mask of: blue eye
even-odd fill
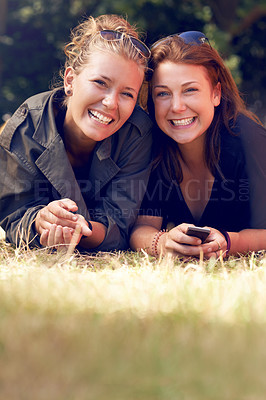
[[[195,88],[189,88],[184,91],[190,93],[191,92],[195,92],[199,90]]]
[[[158,92],[156,95],[156,97],[164,97],[169,95],[169,93],[165,91],[161,91],[163,92]]]
[[[123,92],[122,94],[127,97],[129,97],[133,99],[134,98],[132,94],[133,93],[127,92]]]
[[[106,86],[106,82],[102,80],[95,80],[94,82],[102,86]]]

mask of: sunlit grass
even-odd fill
[[[202,263],[197,260],[183,262],[166,258],[158,261],[144,253],[103,253],[96,256],[73,255],[67,259],[63,256],[43,250],[26,251],[22,249],[16,250],[9,245],[3,244],[0,253],[0,278],[1,282],[0,293],[2,306],[21,308],[28,307],[56,313],[83,312],[89,310],[103,314],[126,312],[141,317],[159,314],[179,314],[189,318],[191,314],[200,319],[208,322],[220,320],[227,323],[266,322],[266,259],[262,253],[248,257],[231,258],[227,261],[222,262],[213,259]]]
[[[266,392],[264,373],[266,362],[265,334],[266,330],[266,258],[263,252],[244,257],[232,257],[227,260],[214,260],[206,261],[192,260],[185,262],[168,259],[156,260],[145,253],[122,252],[87,255],[74,254],[67,258],[63,255],[43,250],[15,249],[2,241],[0,245],[0,399],[75,399],[79,400],[96,399],[135,399],[151,400],[158,399],[248,399],[263,399]]]

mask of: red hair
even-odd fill
[[[220,129],[223,124],[231,133],[237,117],[241,113],[258,122],[258,119],[252,112],[248,111],[231,74],[218,52],[207,43],[199,44],[186,44],[182,38],[176,35],[163,40],[151,49],[151,55],[150,68],[153,72],[162,63],[168,61],[180,64],[186,64],[203,66],[207,71],[211,83],[214,88],[220,81],[221,87],[221,100],[220,105],[215,108],[215,112],[213,120],[207,131],[205,146],[205,158],[206,164],[211,172],[215,175],[215,170],[219,169],[218,165],[220,153]],[[163,167],[165,174],[172,180],[173,178],[180,182],[182,181],[182,171],[175,153],[178,152],[178,144],[158,129],[155,135],[160,136],[155,138],[155,149],[158,143],[157,161],[163,159],[164,164]],[[147,107],[150,114],[154,117],[154,107],[151,94],[151,76],[148,77],[149,85],[149,90],[147,102]]]

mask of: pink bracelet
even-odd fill
[[[159,257],[158,248],[158,243],[161,236],[167,232],[164,230],[160,230],[162,231],[158,231],[155,235],[152,242],[151,248],[152,252],[152,256],[157,257]]]

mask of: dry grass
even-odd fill
[[[212,260],[206,262],[193,260],[183,263],[166,259],[157,261],[143,253],[133,253],[99,254],[95,257],[89,256],[73,255],[66,260],[64,256],[42,250],[27,251],[22,249],[16,250],[2,241],[0,254],[0,399],[49,399],[106,400],[206,399],[255,400],[264,399],[266,390],[264,371],[266,360],[265,336],[266,330],[266,258],[263,253],[253,254],[248,257],[230,258],[227,262]]]

